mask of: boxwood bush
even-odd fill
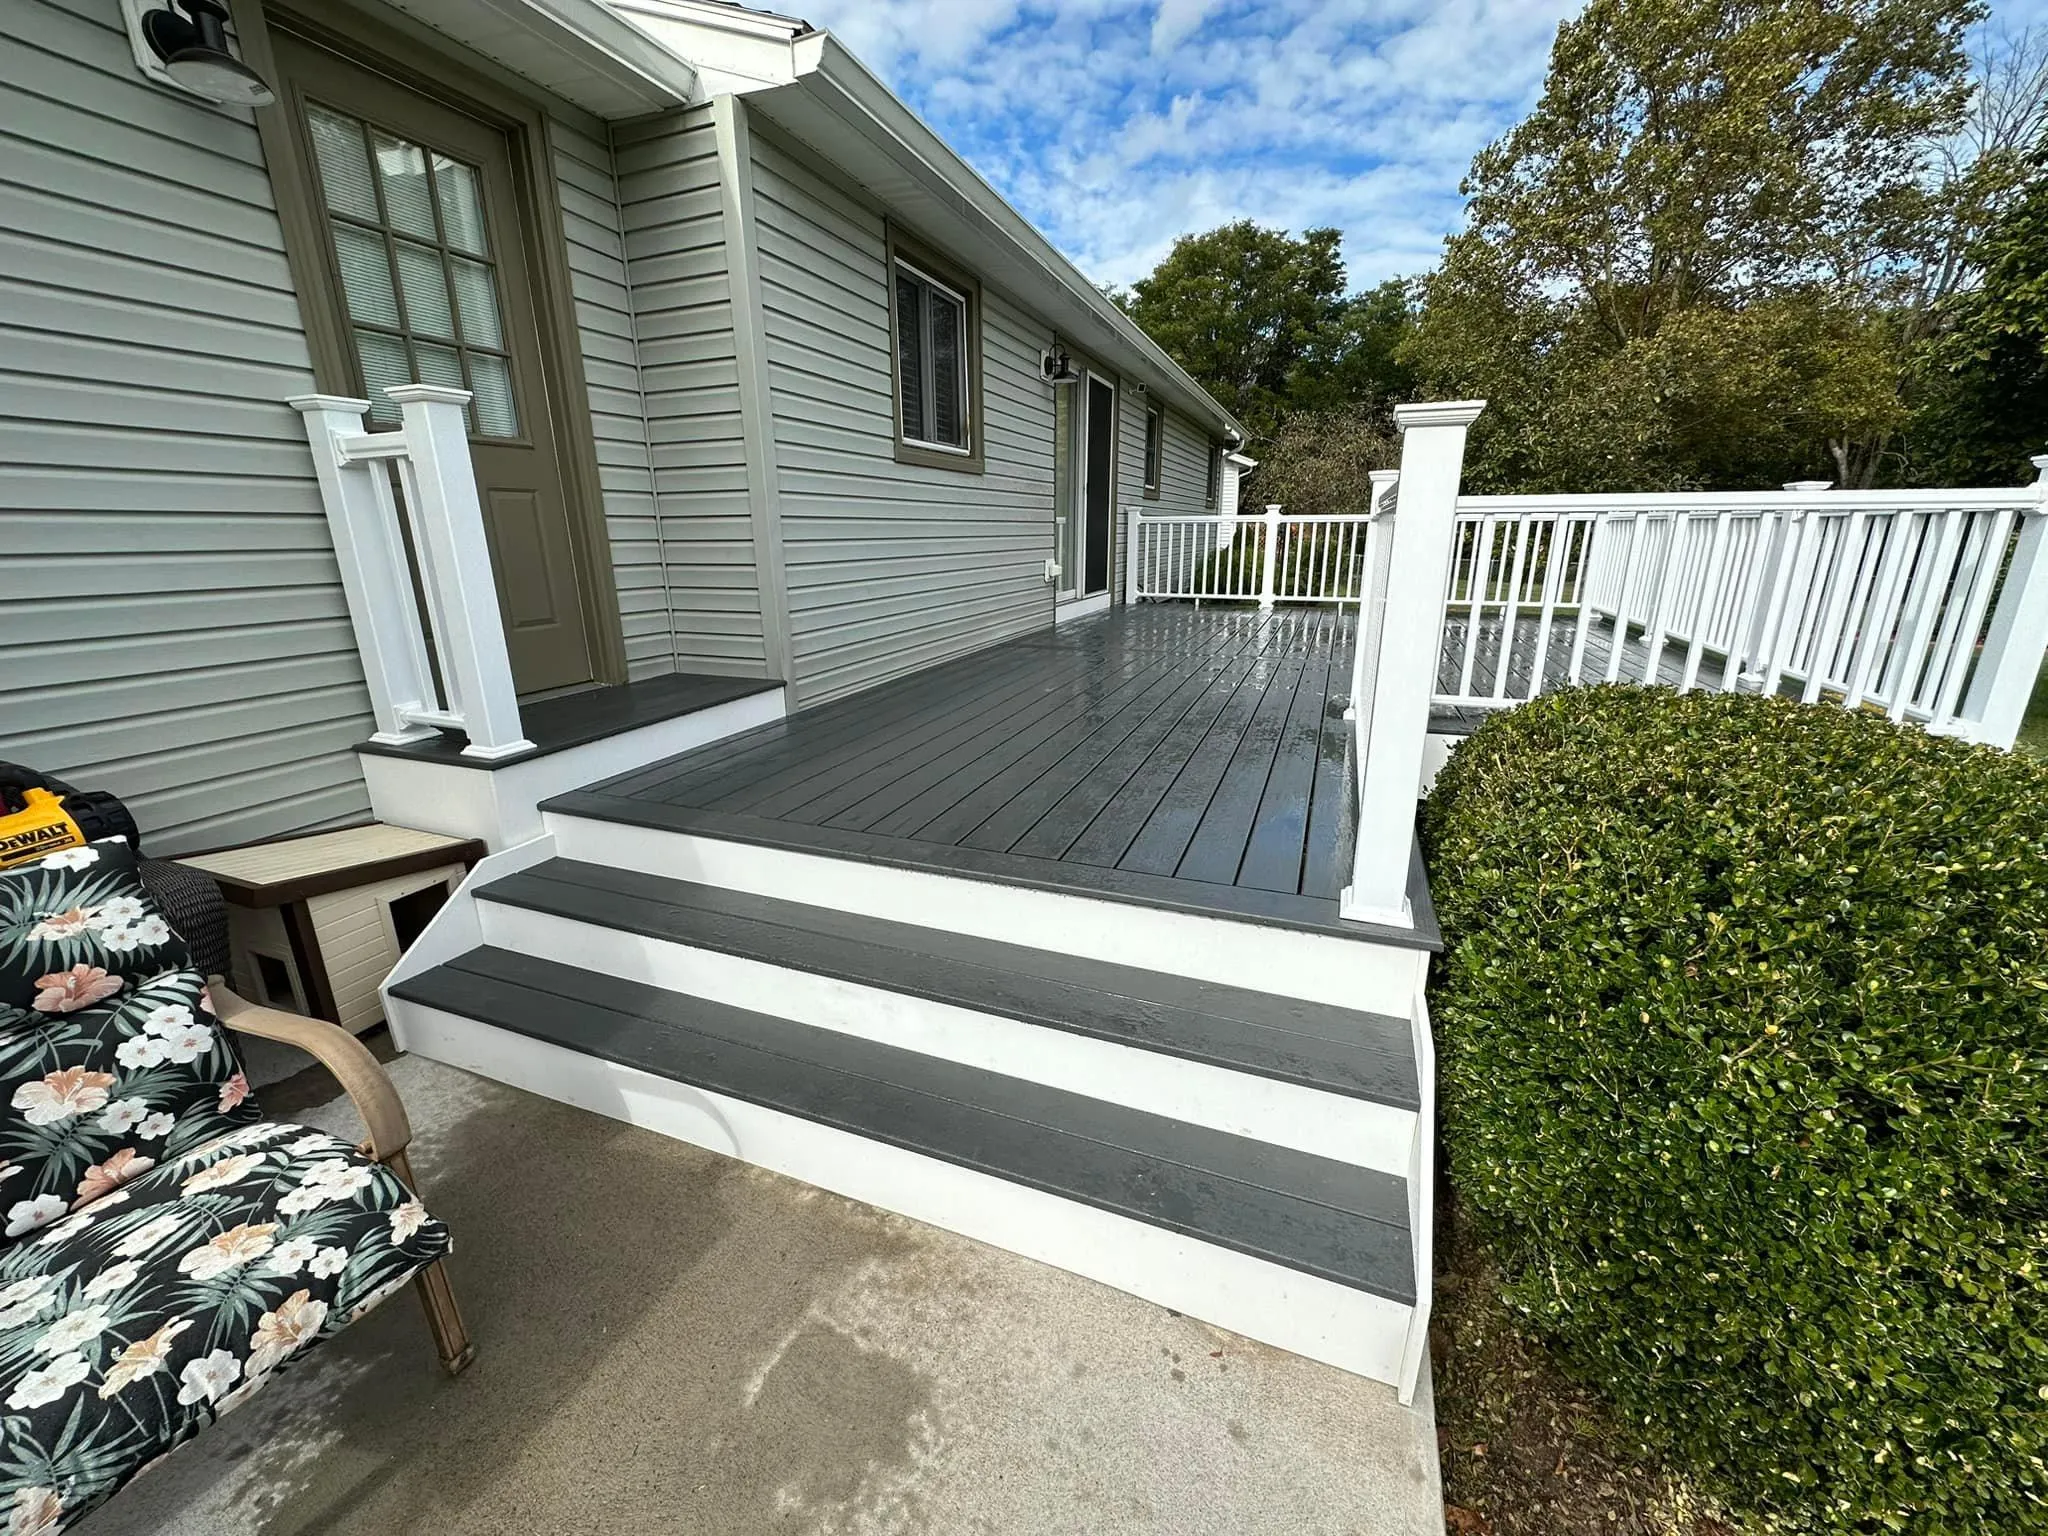
[[[2048,1530],[2048,1012],[2048,766],[1837,708],[1753,697],[1594,687],[1554,694],[1491,719],[1453,754],[1424,810],[1424,840],[1446,946],[1433,999],[1449,1176],[1501,1262],[1510,1304],[1643,1428],[1765,1528],[1843,1532],[2012,1532]]]

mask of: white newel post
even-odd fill
[[[401,467],[412,490],[413,528],[452,710],[460,715],[469,741],[463,755],[490,760],[533,748],[521,735],[519,712],[477,488],[469,454],[466,390],[414,383],[387,389],[387,396],[400,406],[407,451]]]
[[[1391,549],[1399,472],[1395,470],[1369,471],[1369,520],[1366,532],[1366,565],[1363,571],[1353,653],[1351,690],[1344,714],[1344,719],[1362,723],[1355,734],[1362,738],[1369,729],[1374,686],[1376,682],[1391,560]]]
[[[1270,611],[1275,607],[1277,587],[1276,581],[1282,510],[1280,504],[1269,504],[1265,507],[1263,521],[1263,544],[1258,605],[1261,611]]]
[[[291,398],[287,403],[301,414],[311,449],[349,612],[363,666],[376,728],[371,740],[397,745],[432,738],[438,732],[417,718],[438,708],[402,535],[384,464],[351,457],[341,444],[362,435],[369,401],[317,394]]]
[[[1351,920],[1412,927],[1407,881],[1432,698],[1439,661],[1447,585],[1467,429],[1485,408],[1483,400],[1401,405],[1394,414],[1404,437],[1379,648],[1361,775],[1352,882],[1341,894],[1340,915]]]
[[[1128,504],[1122,509],[1126,527],[1125,548],[1125,603],[1132,606],[1138,601],[1141,589],[1140,577],[1139,508],[1134,504]]]
[[[1962,713],[1969,724],[1972,739],[2008,750],[2014,744],[2048,647],[2048,453],[2031,458],[2037,471],[2035,503],[2023,513],[2012,561],[2005,578]]]

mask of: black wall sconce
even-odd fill
[[[141,35],[169,78],[185,90],[216,103],[253,107],[270,106],[277,98],[266,80],[230,52],[226,31],[228,12],[221,0],[174,0],[173,4],[146,11],[140,16]]]
[[[1075,368],[1069,355],[1056,341],[1041,353],[1041,376],[1043,381],[1056,386],[1077,383],[1081,374]]]

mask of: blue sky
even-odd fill
[[[1127,282],[1148,272],[1177,236],[1243,217],[1294,230],[1321,224],[1342,228],[1353,285],[1426,269],[1462,214],[1457,186],[1474,153],[1534,105],[1557,21],[1581,8],[1579,0],[806,0],[789,8],[832,30],[1094,279]],[[2048,21],[2048,0],[1999,0],[1997,17],[2013,26]]]

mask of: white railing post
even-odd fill
[[[2044,652],[2048,650],[2048,453],[2031,458],[2037,471],[2035,504],[2024,512],[2013,553],[1962,712],[1972,740],[2009,749],[2014,743],[2041,670]],[[1996,550],[1986,556],[1995,561]]]
[[[468,391],[418,383],[387,388],[386,394],[401,408],[406,449],[401,465],[409,489],[414,534],[452,712],[460,716],[469,741],[463,755],[491,760],[533,748],[521,735],[519,712],[481,508],[469,453],[467,415]]]
[[[1282,508],[1278,503],[1265,506],[1263,522],[1263,545],[1258,606],[1262,612],[1273,610],[1276,602],[1276,579]]]
[[[1386,595],[1368,727],[1363,735],[1359,801],[1351,885],[1342,892],[1339,911],[1346,919],[1412,927],[1407,881],[1431,706],[1442,643],[1444,609],[1467,430],[1484,408],[1483,400],[1397,406],[1395,420],[1404,437]]]
[[[1123,510],[1126,527],[1125,586],[1125,603],[1129,605],[1137,603],[1141,592],[1140,573],[1140,544],[1139,507],[1135,504],[1127,504]]]
[[[1366,547],[1354,641],[1351,690],[1343,718],[1360,723],[1354,734],[1362,738],[1369,725],[1383,626],[1399,470],[1370,470],[1369,519],[1365,531]]]
[[[362,433],[369,401],[318,394],[292,397],[287,403],[301,414],[310,446],[376,725],[371,740],[387,744],[401,744],[434,738],[436,729],[411,718],[437,707],[407,556],[385,468],[381,463],[352,460],[339,444]]]

